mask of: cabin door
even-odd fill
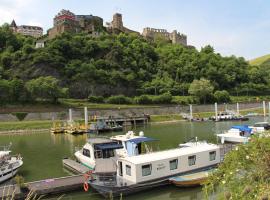
[[[119,161],[119,176],[123,176],[123,166],[121,161]]]

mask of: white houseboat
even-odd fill
[[[208,170],[217,166],[220,162],[220,147],[213,144],[195,142],[195,143],[182,146],[174,149],[139,155],[120,158],[117,159],[117,174],[113,174],[95,171],[89,181],[90,186],[96,190],[102,195],[106,197],[113,196],[125,195],[160,186],[170,184],[169,179],[176,176],[202,171]]]
[[[245,121],[249,120],[249,118],[238,114],[233,111],[227,110],[225,111],[220,112],[216,115],[218,116],[214,116],[210,117],[211,120],[216,121]]]
[[[104,164],[105,161],[108,165],[113,162],[112,160],[118,157],[122,157],[138,155],[144,152],[150,152],[148,145],[142,145],[143,143],[151,141],[155,141],[156,140],[151,138],[143,136],[143,132],[140,132],[140,136],[136,136],[133,131],[129,131],[127,134],[114,136],[109,139],[107,138],[90,138],[81,150],[75,152],[75,156],[78,161],[90,169],[94,169],[98,162]]]
[[[10,155],[11,151],[9,149],[10,145],[7,149],[5,146],[3,151],[2,149],[0,152],[0,183],[1,183],[15,176],[18,170],[23,164],[22,158],[18,155],[19,156],[12,156]]]

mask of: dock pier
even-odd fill
[[[83,188],[84,178],[82,174],[78,175],[64,177],[48,179],[37,181],[26,183],[28,189],[29,190],[25,192],[20,189],[17,185],[11,185],[5,186],[0,188],[0,199],[6,200],[7,199],[11,199],[11,197],[13,197],[12,199],[25,199],[30,191],[35,195],[41,196],[55,195],[69,192],[79,190],[83,190]]]
[[[27,191],[23,191],[15,184],[0,187],[0,199],[4,200],[11,199],[13,200],[18,199],[25,199],[30,191],[35,195],[41,196],[60,195],[64,193],[68,193],[72,191],[76,191],[80,190],[83,191],[83,186],[85,179],[83,175],[89,170],[89,168],[69,158],[66,158],[62,160],[63,166],[76,173],[77,175],[68,176],[66,177],[54,178],[42,180],[26,183],[27,187]]]

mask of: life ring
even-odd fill
[[[84,182],[84,183],[83,187],[85,192],[87,192],[89,190],[89,186],[87,182]]]

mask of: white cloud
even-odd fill
[[[32,5],[30,4],[35,0],[0,0],[0,14],[1,12],[0,24],[6,23],[11,23],[12,20],[15,19],[15,21],[23,21],[23,14],[28,7]]]

